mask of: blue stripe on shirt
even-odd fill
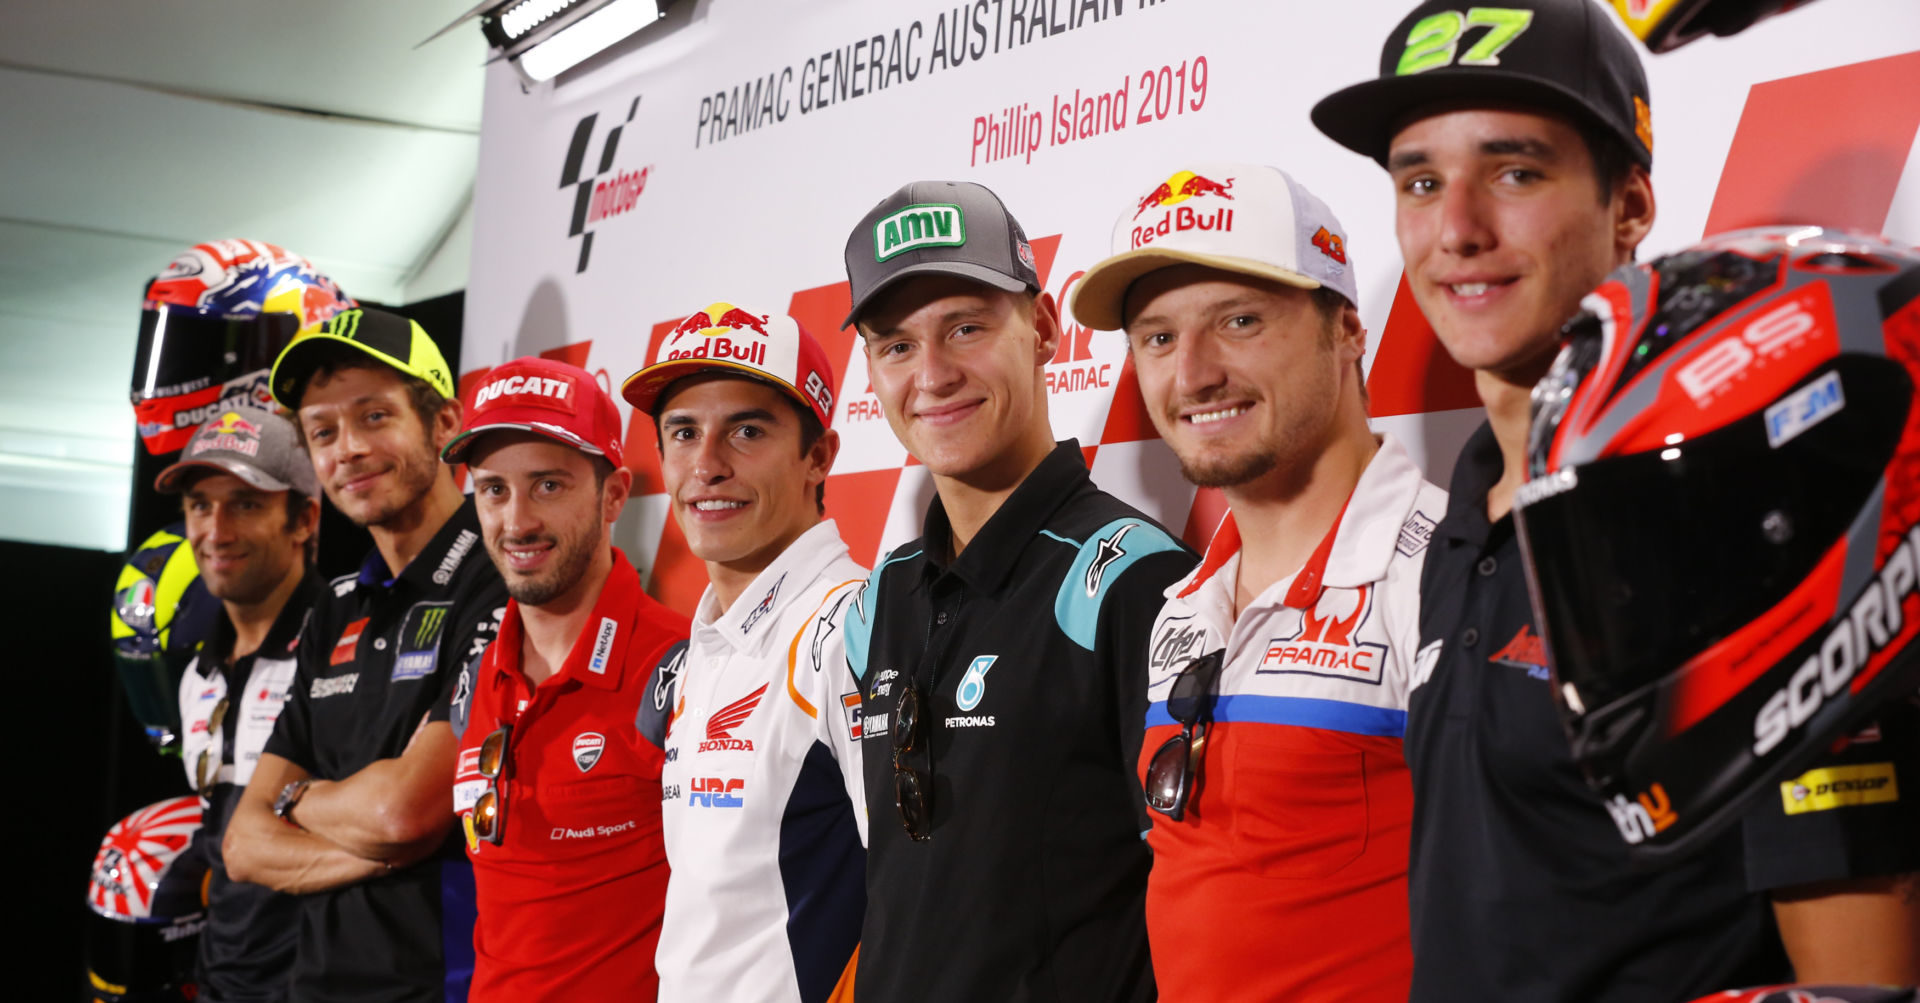
[[[1406,711],[1317,698],[1249,695],[1231,695],[1217,698],[1212,718],[1218,722],[1247,722],[1302,726],[1354,734],[1400,738],[1404,735],[1407,717]],[[1169,714],[1163,700],[1149,705],[1145,722],[1147,727],[1178,724]]]

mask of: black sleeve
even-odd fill
[[[311,774],[317,773],[312,755],[310,695],[316,670],[331,656],[332,646],[338,639],[336,617],[332,615],[336,599],[332,589],[323,585],[301,633],[297,650],[295,676],[283,706],[263,751],[283,758]]]
[[[1164,590],[1190,572],[1197,562],[1197,557],[1185,548],[1148,555],[1128,569],[1109,596],[1101,613],[1100,658],[1114,667],[1116,722],[1124,765],[1131,782],[1139,828],[1144,833],[1151,825],[1139,779],[1138,764],[1143,740],[1148,670],[1152,628],[1165,602]]]
[[[440,670],[435,681],[439,688],[429,711],[429,721],[451,721],[453,696],[464,673],[471,682],[474,668],[497,632],[508,600],[504,583],[494,574],[489,574],[471,591],[454,604],[451,627],[441,640]]]
[[[1872,724],[1814,762],[1808,771],[1770,787],[1743,820],[1748,888],[1755,892],[1768,891],[1819,882],[1920,872],[1920,702],[1920,696],[1893,705]]]
[[[646,741],[657,748],[663,748],[667,731],[678,695],[677,685],[686,659],[688,641],[681,639],[673,642],[662,649],[650,660],[649,674],[638,704],[635,723],[636,730]]]

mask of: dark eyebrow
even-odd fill
[[[990,318],[994,313],[992,303],[983,302],[948,310],[937,319],[936,325],[943,328],[965,319],[975,319]],[[861,335],[868,340],[884,340],[901,335],[898,325],[883,330],[871,329],[869,325],[863,323],[858,325]]]
[[[1545,141],[1528,137],[1509,137],[1486,140],[1479,145],[1479,154],[1489,156],[1523,156],[1551,163],[1560,159],[1559,151]],[[1428,165],[1432,159],[1426,150],[1412,149],[1390,155],[1387,167],[1392,172]]]
[[[1520,155],[1546,161],[1553,161],[1559,159],[1559,153],[1554,147],[1544,141],[1535,138],[1518,137],[1486,140],[1480,146],[1481,153],[1491,155]]]
[[[727,414],[725,421],[730,424],[754,420],[770,422],[777,422],[777,416],[771,411],[759,407]],[[691,415],[676,412],[668,415],[661,423],[666,427],[696,426],[699,422]]]
[[[1429,155],[1423,150],[1414,149],[1393,154],[1389,158],[1387,169],[1391,172],[1413,167],[1422,166],[1429,162]]]
[[[535,480],[558,477],[570,479],[574,476],[570,471],[560,468],[555,468],[546,470],[536,470],[527,475],[528,480]]]

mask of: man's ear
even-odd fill
[[[464,408],[458,397],[447,399],[434,418],[433,440],[437,457],[459,432],[463,424]]]
[[[610,524],[618,519],[631,495],[634,474],[624,466],[613,469],[605,479],[602,499],[603,507],[603,522]]]
[[[1042,291],[1033,300],[1033,325],[1038,336],[1036,348],[1037,359],[1036,364],[1043,365],[1053,359],[1060,340],[1063,335],[1059,307],[1051,293]]]
[[[1657,207],[1650,176],[1644,167],[1634,164],[1619,183],[1610,206],[1613,216],[1613,223],[1616,266],[1632,262],[1639,245],[1650,232],[1655,221]]]

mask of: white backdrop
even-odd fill
[[[794,314],[825,342],[841,377],[834,420],[846,443],[828,488],[828,507],[861,562],[915,535],[931,488],[880,418],[854,334],[837,330],[848,299],[840,256],[848,232],[870,206],[904,182],[924,178],[975,180],[995,189],[1033,238],[1046,288],[1059,299],[1078,272],[1105,255],[1112,222],[1142,191],[1194,161],[1260,161],[1282,167],[1326,200],[1345,225],[1370,336],[1369,381],[1378,426],[1402,437],[1444,486],[1458,444],[1479,420],[1469,380],[1439,354],[1416,308],[1402,297],[1388,178],[1371,161],[1342,149],[1312,128],[1307,111],[1326,92],[1375,75],[1380,47],[1407,4],[1205,0],[830,0],[700,0],[580,71],[529,92],[507,66],[491,67],[485,101],[461,371],[464,393],[488,365],[539,353],[601,373],[615,391],[677,319],[715,302]],[[1856,226],[1920,243],[1920,3],[1908,0],[1828,0],[1743,33],[1646,60],[1653,99],[1658,222],[1642,254],[1662,253],[1729,226],[1791,221]],[[1141,413],[1119,338],[1069,326],[1050,397],[1054,431],[1087,447],[1096,482],[1202,542],[1220,504],[1185,485]],[[663,600],[689,610],[705,579],[668,517],[649,425],[643,415],[627,438],[640,489],[617,538]],[[1087,136],[1059,130],[1055,103],[1119,90],[1127,99],[1124,123]],[[1021,122],[1017,140],[991,128]]]

